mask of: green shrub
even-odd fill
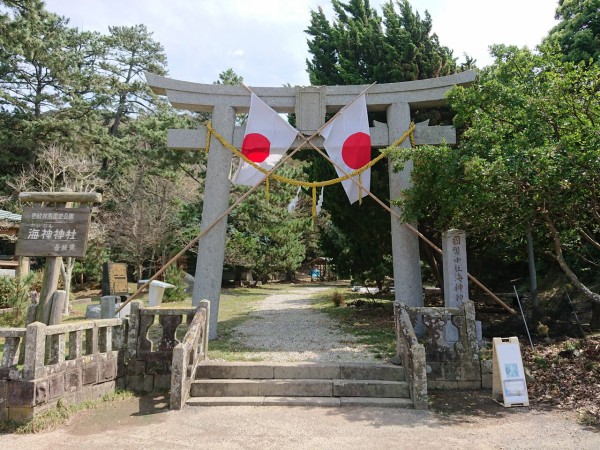
[[[187,283],[185,280],[185,271],[173,264],[166,269],[165,274],[165,282],[169,283],[175,286],[174,288],[170,288],[165,290],[163,298],[164,303],[184,301],[187,297],[186,291]]]
[[[2,322],[6,323],[10,326],[19,326],[23,324],[28,306],[30,303],[31,290],[32,292],[36,286],[36,281],[37,277],[35,272],[31,272],[23,277],[18,277],[0,276],[0,306],[13,308],[13,312],[2,315]]]

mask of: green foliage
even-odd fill
[[[560,22],[550,31],[547,41],[560,47],[564,61],[576,62],[589,61],[600,64],[600,0],[560,0],[556,12],[556,18]]]
[[[109,257],[108,250],[102,243],[95,240],[89,243],[87,248],[85,258],[76,260],[72,272],[73,280],[75,284],[82,284],[86,282],[99,282],[102,278],[102,268],[104,263],[109,261]]]
[[[164,302],[167,303],[184,301],[188,296],[186,292],[188,285],[185,279],[185,271],[180,268],[175,264],[173,264],[167,268],[165,272],[165,282],[174,285],[174,288],[165,289],[164,296]]]
[[[312,201],[307,195],[301,195],[299,205],[293,213],[288,212],[287,207],[296,194],[297,188],[291,185],[270,182],[269,203],[267,203],[265,191],[260,190],[253,193],[237,208],[230,215],[228,225],[227,244],[225,263],[231,267],[243,267],[256,273],[260,279],[265,280],[271,275],[278,273],[285,273],[291,278],[292,274],[302,263],[308,255],[315,252],[317,236],[316,229],[313,229],[311,213]],[[302,176],[301,167],[295,163],[281,168],[278,173],[290,178],[298,178]],[[237,187],[234,196],[244,192],[247,188]]]
[[[455,124],[464,131],[460,145],[457,149],[423,147],[398,153],[397,170],[407,158],[413,158],[415,168],[413,172],[414,186],[399,202],[404,206],[407,220],[427,218],[438,232],[450,228],[463,228],[483,245],[507,244],[508,252],[520,248],[524,255],[524,238],[528,230],[532,230],[538,248],[552,256],[572,282],[592,300],[593,296],[579,281],[571,269],[572,260],[577,260],[580,267],[595,267],[592,262],[600,256],[600,223],[598,219],[600,199],[600,138],[597,125],[600,119],[600,67],[561,61],[560,55],[545,46],[539,54],[513,47],[495,46],[492,50],[496,59],[495,64],[481,71],[477,82],[470,88],[456,87],[448,96],[456,113]]]
[[[25,319],[27,308],[31,301],[30,299],[36,276],[35,272],[31,272],[25,276],[19,277],[0,276],[0,305],[4,307],[13,308],[13,312],[0,316],[3,322],[7,322],[9,326],[17,327],[22,325]]]
[[[408,1],[404,0],[383,4],[383,18],[371,7],[368,0],[351,0],[346,3],[338,0],[331,0],[336,17],[330,24],[320,6],[317,11],[311,11],[311,22],[306,32],[310,37],[308,44],[312,57],[307,63],[311,83],[315,85],[332,85],[359,84],[377,82],[395,82],[429,78],[450,74],[456,71],[456,65],[451,50],[439,44],[437,36],[431,33],[432,19],[427,11],[423,20],[418,13],[414,13]]]

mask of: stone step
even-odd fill
[[[354,397],[407,398],[409,395],[407,382],[376,380],[307,379],[198,379],[193,381],[190,390],[190,397],[260,397],[264,396],[301,397]]]
[[[237,362],[227,363],[207,361],[198,366],[195,379],[332,379],[363,380],[405,381],[403,367],[390,364],[342,363],[271,363]]]
[[[402,408],[413,408],[412,400],[402,398],[384,398],[362,397],[288,397],[266,396],[254,396],[250,397],[192,397],[185,403],[190,406],[288,406],[323,407],[379,407]]]

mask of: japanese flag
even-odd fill
[[[292,144],[297,134],[297,130],[287,122],[257,96],[252,93],[248,120],[241,151],[248,159],[267,170],[271,170],[282,157]],[[254,186],[265,176],[245,161],[241,161],[233,180],[234,184]]]
[[[321,131],[321,135],[325,138],[324,145],[327,153],[334,163],[337,174],[341,177],[358,169],[370,162],[371,156],[371,144],[365,94],[363,94],[346,108]],[[343,181],[342,184],[351,204],[359,200],[359,191],[364,196],[368,195],[366,191],[370,189],[370,168],[360,174],[353,177],[356,181],[360,181],[365,188],[361,190],[351,179]]]

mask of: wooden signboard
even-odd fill
[[[91,213],[90,208],[71,208],[57,207],[53,208],[43,207],[24,207],[16,248],[15,255],[22,256],[85,257]]]
[[[519,343],[516,337],[508,338],[493,338],[493,385],[492,396],[494,400],[506,407],[517,406],[529,406],[528,394],[525,375],[523,367]]]
[[[127,265],[123,263],[105,263],[103,266],[103,272],[102,295],[128,295],[129,293],[127,277]]]

